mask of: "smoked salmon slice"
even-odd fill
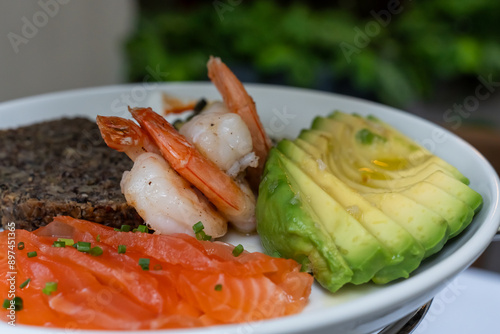
[[[0,294],[7,302],[13,276],[15,276],[15,294],[23,299],[23,309],[16,312],[16,323],[20,324],[77,329],[103,329],[126,330],[180,328],[246,322],[273,318],[300,312],[307,304],[313,280],[312,276],[300,271],[300,265],[292,260],[271,257],[261,253],[251,253],[244,251],[240,254],[233,254],[235,246],[219,242],[201,241],[185,234],[161,235],[137,232],[121,232],[105,226],[68,217],[56,217],[52,223],[34,232],[16,229],[16,244],[23,243],[24,249],[15,249],[15,272],[8,265],[8,231],[0,232]],[[71,246],[53,247],[59,236],[76,242],[86,242],[102,250],[102,254],[83,252]],[[9,310],[3,307],[0,312],[4,321],[8,321]],[[53,287],[56,282],[56,288],[48,291],[47,285]],[[20,286],[29,279],[29,283]]]

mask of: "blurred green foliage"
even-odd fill
[[[136,29],[127,41],[128,74],[131,81],[143,80],[148,66],[155,68],[159,65],[169,73],[167,79],[172,81],[207,80],[206,65],[209,55],[219,56],[231,67],[251,75],[241,76],[243,80],[275,83],[329,90],[372,98],[388,104],[401,107],[413,100],[430,98],[436,94],[437,83],[446,83],[454,80],[498,73],[500,69],[500,2],[484,0],[438,0],[402,1],[399,6],[400,12],[392,15],[387,25],[381,24],[373,15],[389,9],[386,2],[369,2],[355,8],[346,1],[333,2],[327,6],[313,2],[282,1],[278,2],[261,0],[253,1],[222,0],[206,2],[168,2],[162,6],[143,6]],[[346,57],[345,45],[356,51]],[[360,34],[365,34],[364,44],[360,47]]]

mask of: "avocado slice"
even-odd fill
[[[367,282],[372,279],[375,273],[393,262],[400,262],[402,259],[396,257],[391,253],[369,232],[364,227],[359,221],[348,213],[335,199],[330,196],[320,187],[296,164],[280,152],[279,152],[281,160],[285,169],[296,189],[296,197],[301,198],[319,218],[316,223],[322,226],[330,236],[353,273],[350,283],[359,284]]]
[[[425,206],[438,214],[447,221],[449,229],[449,238],[456,236],[468,226],[472,220],[474,212],[467,204],[438,187],[428,182],[421,182],[400,192],[402,194]]]
[[[256,207],[257,227],[264,248],[267,253],[276,256],[295,259],[302,264],[304,270],[311,270],[320,284],[331,291],[336,291],[345,284],[351,281],[353,273],[323,225],[316,223],[320,220],[311,209],[308,203],[297,196],[296,183],[287,172],[282,156],[274,147],[270,151],[259,188],[259,194]]]
[[[384,276],[388,281],[403,277],[408,277],[409,273],[418,267],[425,253],[422,246],[407,230],[375,207],[357,192],[350,188],[328,171],[322,160],[321,152],[313,146],[307,147],[299,137],[295,142],[302,143],[302,147],[306,147],[307,152],[295,143],[285,139],[278,143],[277,148],[288,157],[307,174],[319,186],[340,204],[344,210],[360,222],[362,226],[390,251],[393,261],[386,264],[383,270],[376,276]],[[444,230],[448,229],[445,223]]]
[[[402,194],[395,192],[387,193],[374,193],[364,194],[363,197],[405,228],[424,247],[425,251],[424,259],[425,258],[440,251],[448,239],[449,233],[449,228],[446,220],[435,212],[407,197]]]
[[[478,212],[482,205],[483,201],[481,195],[465,184],[453,178],[446,174],[441,171],[436,171],[424,180],[430,183],[453,195],[463,202],[467,204],[474,212]]]

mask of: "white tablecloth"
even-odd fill
[[[414,333],[419,334],[479,334],[500,333],[500,274],[474,268],[469,268],[458,276],[442,291],[435,297],[431,306],[426,316]]]

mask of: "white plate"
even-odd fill
[[[447,243],[442,251],[428,259],[408,279],[381,286],[369,284],[347,287],[334,294],[328,293],[318,285],[314,285],[309,304],[301,314],[267,321],[189,330],[164,330],[165,334],[226,333],[326,333],[370,333],[404,316],[429,300],[452,278],[471,264],[487,247],[496,231],[500,222],[499,197],[499,179],[492,167],[475,149],[461,139],[431,123],[406,113],[384,106],[353,98],[301,89],[249,84],[245,85],[255,100],[264,125],[272,137],[295,137],[302,128],[308,127],[315,115],[326,115],[335,109],[363,114],[372,114],[391,124],[419,142],[436,154],[453,164],[471,180],[471,186],[485,198],[483,207],[470,226],[458,237]],[[156,107],[160,105],[160,91],[164,91],[179,97],[221,99],[214,87],[208,83],[193,83],[157,84],[143,83],[141,84],[103,87],[50,94],[21,99],[0,104],[0,128],[7,128],[65,116],[84,115],[94,119],[96,114],[127,116],[126,105]],[[225,240],[235,244],[241,243],[249,250],[256,251],[261,249],[258,237],[245,238],[231,233]],[[56,333],[65,331],[17,325],[15,333]],[[5,333],[15,332],[11,327],[1,321],[0,332]]]

